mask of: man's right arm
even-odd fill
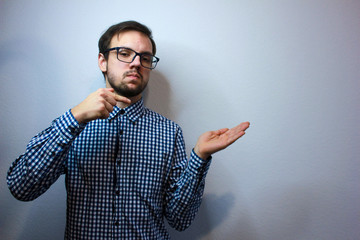
[[[90,95],[81,103],[54,121],[51,126],[33,138],[28,145],[25,154],[19,157],[11,166],[8,172],[7,179],[8,186],[12,194],[18,199],[24,201],[29,201],[35,199],[43,193],[57,180],[59,176],[65,172],[66,160],[71,144],[89,121],[101,118],[107,118],[115,105],[120,101],[126,104],[131,104],[130,100],[124,97],[115,94],[113,89],[109,88],[99,89]]]
[[[65,172],[66,158],[72,142],[76,137],[81,132],[85,125],[79,125],[70,110],[54,121],[51,126],[34,137],[32,139],[27,146],[26,152],[13,162],[8,172],[7,179],[7,183],[10,190],[14,197],[23,201],[32,201],[43,193],[57,180],[59,176]]]

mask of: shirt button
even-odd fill
[[[120,195],[120,191],[118,190],[115,192],[118,197]]]
[[[120,112],[121,115],[125,113],[125,110],[123,109],[121,109]]]
[[[123,135],[123,130],[120,130],[119,133],[121,135]]]
[[[119,221],[115,221],[114,225],[117,226],[121,225],[120,224]]]

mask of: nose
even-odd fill
[[[136,55],[134,59],[130,64],[130,66],[137,67],[137,68],[141,66],[141,62],[140,57],[138,54],[137,57]]]

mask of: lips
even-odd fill
[[[125,76],[128,76],[126,77],[135,78],[139,78],[141,77],[137,74],[129,74]]]
[[[124,75],[126,78],[134,80],[141,79],[142,79],[142,76],[137,72],[131,71],[127,71],[129,72],[125,72]]]

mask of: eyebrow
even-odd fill
[[[146,51],[142,51],[144,52],[139,52],[141,54],[148,54],[154,56],[152,52]],[[133,49],[129,47],[123,46],[119,46],[119,48],[123,48],[132,50],[133,51],[138,52],[136,51]]]

